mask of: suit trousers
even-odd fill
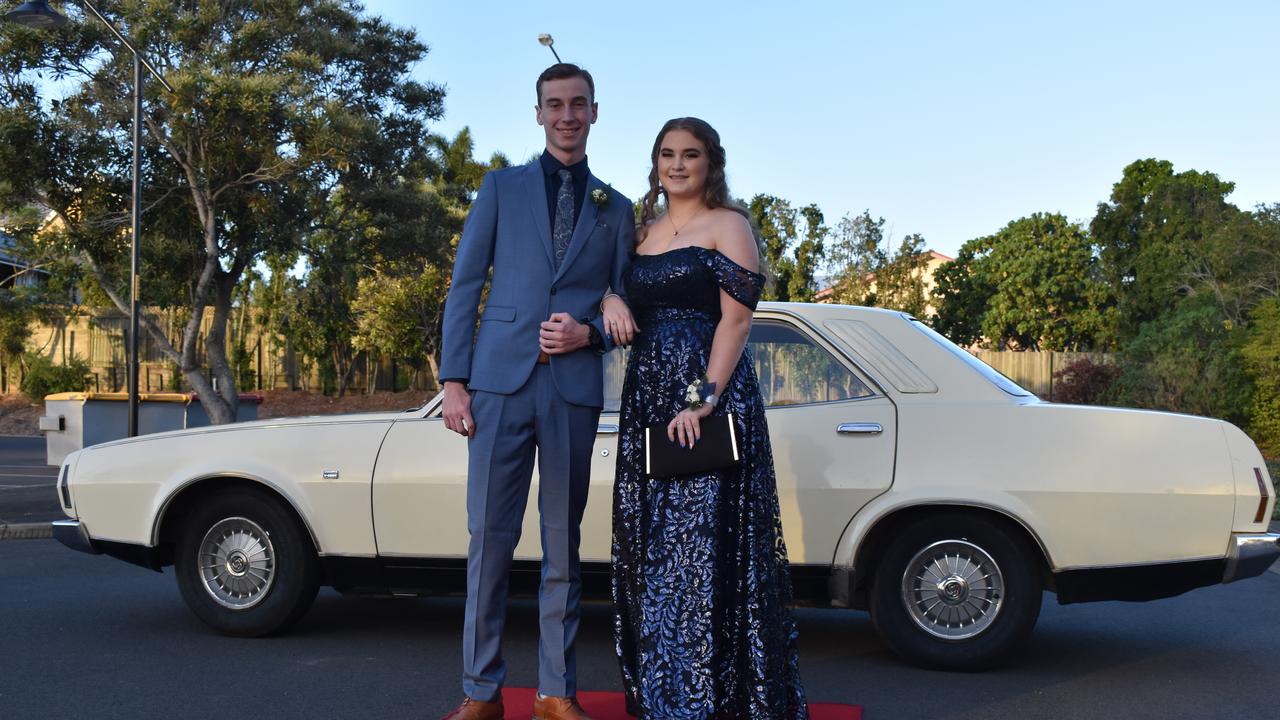
[[[507,672],[501,649],[512,557],[520,536],[536,454],[539,474],[538,503],[543,554],[539,592],[539,692],[552,696],[576,695],[575,640],[580,618],[581,576],[579,564],[580,525],[588,494],[590,465],[600,408],[569,404],[560,396],[548,364],[538,364],[525,385],[511,395],[474,391],[470,406],[477,430],[469,442],[467,501],[469,543],[464,633],[464,692],[473,699],[490,702],[499,696]]]

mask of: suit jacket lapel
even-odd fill
[[[599,209],[596,203],[592,201],[591,194],[594,190],[605,186],[594,175],[588,174],[586,189],[582,208],[563,261],[555,277],[559,279],[574,260],[590,236],[596,225]]]
[[[544,247],[548,260],[554,269],[554,251],[550,231],[550,218],[548,213],[546,191],[546,180],[540,162],[536,159],[526,166],[527,170],[525,184],[536,231]]]

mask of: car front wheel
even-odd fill
[[[987,518],[960,514],[925,517],[903,528],[890,543],[876,570],[871,599],[872,620],[882,637],[894,651],[912,663],[926,667],[958,671],[979,671],[1001,664],[1025,644],[1039,615],[1042,593],[1036,561],[1023,540]]]
[[[248,488],[235,488],[216,495],[193,510],[183,528],[174,554],[175,571],[182,598],[199,619],[220,633],[238,636],[261,636],[284,631],[308,611],[319,589],[319,570],[314,548],[304,528],[288,509],[266,492]]]

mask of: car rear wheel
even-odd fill
[[[1039,615],[1042,593],[1035,559],[1023,539],[984,517],[950,514],[921,519],[905,527],[888,546],[876,570],[871,599],[872,620],[882,637],[895,652],[912,663],[926,667],[959,671],[979,671],[1001,664],[1024,645]]]
[[[220,633],[238,636],[261,636],[284,631],[306,613],[316,597],[319,584],[318,560],[308,535],[291,511],[267,492],[248,488],[236,488],[218,494],[195,508],[183,526],[175,552],[175,571],[182,598],[198,618]]]

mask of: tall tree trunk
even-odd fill
[[[428,353],[426,360],[429,367],[431,379],[434,384],[438,389],[439,385],[439,367],[434,353]]]
[[[227,355],[227,333],[232,307],[232,297],[236,279],[229,273],[220,273],[214,285],[213,317],[206,340],[206,354],[211,376],[217,380],[216,396],[200,396],[202,401],[213,425],[234,422],[238,413],[238,394],[235,377]]]

